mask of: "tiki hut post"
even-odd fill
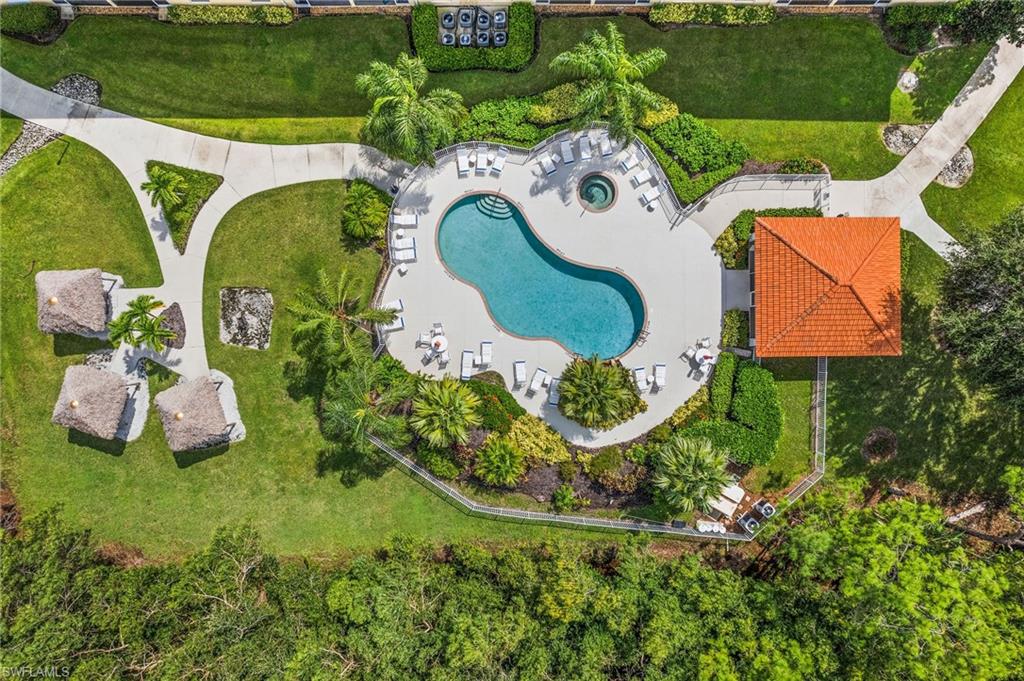
[[[128,396],[126,383],[123,377],[106,369],[79,365],[67,368],[61,390],[52,415],[52,422],[105,440],[115,439]]]

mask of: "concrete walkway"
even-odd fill
[[[198,134],[150,122],[73,100],[31,84],[0,68],[0,90],[4,111],[75,138],[100,151],[123,173],[136,196],[155,246],[165,284],[151,289],[121,289],[113,299],[115,314],[137,295],[148,292],[168,305],[176,301],[181,306],[187,328],[185,348],[172,349],[155,359],[189,379],[209,374],[203,329],[202,296],[206,258],[215,229],[226,213],[238,202],[257,193],[292,184],[319,180],[363,178],[386,190],[408,172],[409,165],[391,160],[374,148],[356,144],[268,145],[232,141]],[[145,163],[154,159],[223,176],[224,184],[213,194],[196,217],[184,255],[176,250],[160,210],[152,207],[148,196],[138,187],[147,179]]]

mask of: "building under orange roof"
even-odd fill
[[[799,218],[760,217],[755,220],[753,274],[754,291],[752,311],[756,354],[761,357],[831,356],[892,356],[901,354],[900,227],[899,218],[827,218],[821,217]]]

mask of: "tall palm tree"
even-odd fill
[[[433,161],[433,151],[454,141],[456,129],[467,113],[460,94],[448,88],[436,88],[423,95],[420,91],[427,80],[428,72],[422,60],[401,53],[394,66],[378,61],[372,62],[368,71],[357,76],[356,88],[373,102],[361,133],[366,141],[392,156],[415,162],[424,161],[429,163]]]
[[[293,342],[297,351],[308,359],[320,363],[332,365],[345,356],[350,356],[356,351],[352,332],[356,330],[369,331],[368,325],[393,321],[397,314],[394,310],[373,308],[366,306],[357,292],[360,288],[357,280],[350,278],[344,269],[336,280],[331,279],[325,270],[318,271],[317,285],[313,288],[300,290],[295,300],[286,308],[299,319],[293,331]]]
[[[414,390],[414,381],[387,382],[384,377],[381,363],[361,356],[338,375],[336,381],[329,390],[323,408],[323,422],[325,431],[329,436],[346,438],[357,450],[364,451],[370,448],[364,435],[373,435],[393,446],[402,446],[409,441],[405,418],[393,412],[395,408],[405,400],[411,397]]]
[[[596,355],[589,359],[576,358],[564,371],[559,386],[560,395],[559,408],[565,416],[587,427],[594,428],[607,428],[632,416],[639,399],[627,372],[620,366],[602,361]]]
[[[596,31],[589,33],[584,41],[571,49],[556,56],[549,65],[555,72],[584,80],[584,86],[580,95],[581,113],[575,122],[579,128],[607,117],[611,135],[624,142],[633,139],[636,125],[647,111],[660,109],[661,103],[658,96],[639,81],[658,70],[667,60],[667,53],[661,48],[653,48],[631,55],[626,49],[624,37],[614,23],[608,21],[606,36]]]
[[[133,347],[147,346],[157,352],[162,352],[165,348],[165,341],[177,337],[173,331],[164,327],[159,317],[152,315],[153,311],[163,306],[163,302],[150,295],[140,295],[130,302],[125,310],[108,324],[108,339],[114,345],[128,344]]]
[[[730,483],[730,477],[726,470],[727,459],[724,453],[716,449],[708,438],[692,438],[680,433],[661,446],[656,461],[656,470],[651,482],[675,513],[687,513],[697,510],[706,513],[710,511],[710,502]]]
[[[449,377],[445,377],[440,381],[427,381],[421,384],[418,395],[413,401],[413,414],[410,420],[410,426],[433,447],[446,447],[455,443],[464,444],[468,439],[470,427],[479,426],[483,419],[477,411],[480,400],[467,386]]]
[[[185,178],[173,170],[159,166],[155,166],[148,171],[149,179],[139,187],[150,195],[152,207],[156,207],[158,203],[166,209],[179,204],[183,199],[183,194],[188,188]]]

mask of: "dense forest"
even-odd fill
[[[83,532],[67,526],[57,510],[26,520],[2,541],[0,646],[3,668],[55,668],[76,678],[513,679],[1012,679],[1024,665],[1024,558],[1019,551],[977,552],[947,527],[936,508],[903,500],[852,510],[848,499],[834,492],[817,494],[790,513],[760,555],[745,561],[723,560],[721,552],[664,559],[642,538],[611,538],[605,545],[548,544],[488,549],[474,545],[428,546],[395,536],[377,551],[331,566],[273,558],[250,528],[224,528],[205,549],[181,562],[127,567]]]

